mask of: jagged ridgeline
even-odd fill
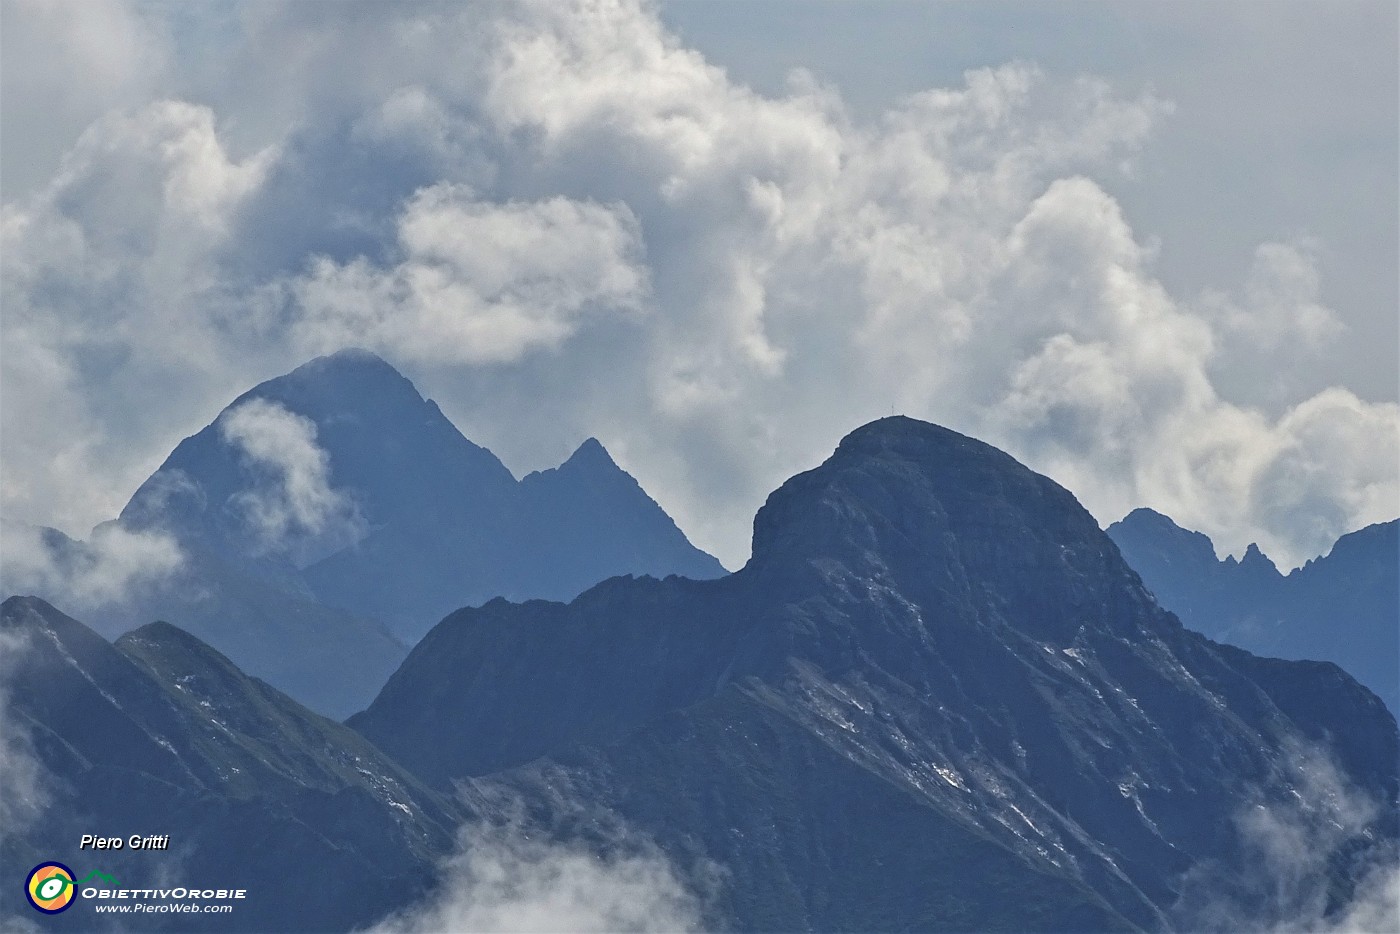
[[[158,618],[189,629],[253,673],[323,713],[340,718],[364,708],[420,636],[450,611],[496,597],[569,599],[606,577],[623,574],[712,578],[726,573],[717,560],[692,545],[673,521],[593,438],[559,466],[518,480],[491,452],[469,441],[411,382],[374,354],[352,350],[316,359],[237,398],[210,425],[183,441],[134,495],[115,524],[123,530],[170,536],[184,557],[177,572],[121,601],[94,609],[88,622],[109,638]],[[81,555],[83,544],[59,540],[50,529],[49,538],[58,550]],[[67,609],[66,593],[39,594]]]
[[[1239,878],[1255,856],[1235,819],[1257,807],[1325,810],[1336,788],[1373,805],[1350,823],[1322,882],[1339,913],[1367,862],[1396,843],[1398,729],[1381,701],[1332,664],[1261,659],[1190,632],[1154,601],[1113,543],[1067,491],[989,446],[930,424],[893,417],[853,431],[826,463],[783,484],[755,518],[753,558],[740,572],[713,580],[611,578],[568,603],[495,601],[451,614],[425,636],[369,707],[342,727],[309,713],[170,626],[142,629],[112,646],[41,604],[13,600],[4,607],[6,634],[41,649],[14,655],[21,677],[10,703],[73,814],[101,814],[114,833],[135,832],[155,797],[174,803],[194,860],[209,859],[260,894],[266,929],[309,930],[364,925],[417,899],[449,850],[451,827],[463,820],[523,818],[540,838],[596,840],[598,826],[624,825],[654,841],[681,875],[707,866],[706,927],[745,930],[947,930],[1070,931],[1200,929],[1180,914],[1183,897],[1218,865]],[[5,844],[5,861],[70,856],[78,836],[41,819]],[[287,898],[286,864],[252,857],[272,844],[319,866],[314,906]],[[1324,761],[1331,791],[1307,778]]]
[[[1372,525],[1341,537],[1328,553],[1285,575],[1253,544],[1240,560],[1216,558],[1214,544],[1204,534],[1183,529],[1165,515],[1140,508],[1106,530],[1158,600],[1194,630],[1265,656],[1334,661],[1383,699],[1393,713],[1400,709],[1400,519]]]

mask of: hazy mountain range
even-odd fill
[[[1208,536],[1180,528],[1169,517],[1141,508],[1108,528],[1107,532],[1156,598],[1190,627],[1211,637],[1266,656],[1333,661],[1379,695],[1394,712],[1400,709],[1400,520],[1373,525],[1340,538],[1328,553],[1285,575],[1253,544],[1240,559],[1218,559]]]
[[[95,530],[94,541],[114,532],[163,537],[179,548],[180,566],[95,607],[89,621],[110,638],[156,619],[174,622],[229,656],[235,663],[325,714],[342,717],[364,707],[422,634],[450,611],[496,597],[569,599],[603,578],[621,574],[721,576],[720,562],[691,545],[675,524],[594,438],[586,440],[562,466],[516,479],[492,453],[468,440],[406,379],[380,358],[362,351],[346,351],[316,360],[250,390],[232,402],[210,425],[183,441],[134,495],[115,522]],[[92,547],[45,529],[39,533],[53,563],[82,566]],[[8,576],[5,593],[34,593],[66,606],[62,574],[46,589]]]
[[[986,444],[913,419],[887,418],[853,431],[825,463],[784,483],[755,517],[752,560],[739,572],[712,580],[613,577],[567,602],[494,600],[449,614],[419,642],[368,707],[343,726],[317,716],[172,625],[145,626],[111,644],[39,600],[18,597],[4,604],[14,749],[34,760],[27,773],[50,800],[0,844],[5,866],[74,855],[79,827],[144,828],[158,819],[181,831],[181,850],[155,862],[167,872],[245,882],[252,898],[230,929],[346,929],[441,897],[464,863],[442,861],[464,842],[501,825],[591,852],[615,847],[621,831],[649,841],[657,861],[695,892],[696,925],[741,930],[1161,930],[1339,922],[1367,894],[1397,845],[1400,740],[1393,715],[1334,663],[1264,659],[1195,634],[1161,606],[1072,494]],[[209,554],[248,566],[225,519],[207,507],[182,513]],[[362,551],[391,527],[370,495],[347,524]],[[102,868],[137,879],[154,864],[127,856]],[[1278,839],[1301,853],[1276,879]],[[197,444],[179,465],[203,466]]]

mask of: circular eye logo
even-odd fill
[[[74,873],[67,866],[56,862],[45,862],[35,867],[28,875],[25,887],[26,895],[30,904],[38,911],[49,914],[55,914],[69,908],[75,897]]]

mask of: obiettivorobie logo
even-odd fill
[[[69,908],[79,897],[91,903],[94,911],[101,913],[227,913],[234,910],[234,901],[247,898],[247,889],[186,887],[158,888],[122,888],[118,880],[103,872],[93,871],[78,880],[70,867],[56,861],[46,861],[33,868],[25,880],[26,898],[36,911],[46,914],[56,914]]]
[[[61,862],[49,861],[40,864],[32,869],[25,882],[25,893],[30,904],[37,910],[46,914],[56,914],[69,908],[75,900],[79,887],[94,879],[100,879],[112,885],[118,884],[115,878],[94,870],[81,880],[76,880],[73,871]]]

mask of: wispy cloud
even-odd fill
[[[294,413],[279,404],[263,399],[252,399],[224,413],[217,425],[224,440],[238,449],[255,476],[254,486],[235,495],[232,505],[241,510],[258,546],[266,551],[289,552],[302,557],[308,550],[334,548],[354,541],[362,535],[366,524],[355,501],[346,493],[332,488],[330,456],[317,443],[317,427],[310,419]]]
[[[1248,803],[1234,816],[1240,856],[1226,865],[1212,863],[1195,868],[1186,878],[1175,918],[1182,929],[1230,932],[1336,932],[1340,934],[1372,934],[1400,930],[1400,854],[1377,822],[1383,808],[1372,796],[1349,781],[1326,752],[1313,748],[1294,748],[1287,766],[1288,793]]]
[[[97,527],[87,542],[73,541],[50,530],[0,520],[0,590],[6,595],[37,595],[74,614],[98,608],[119,607],[174,578],[184,565],[185,555],[174,537],[159,531],[133,531],[113,523]]]
[[[691,931],[701,928],[703,904],[660,850],[634,839],[597,851],[579,843],[552,841],[547,831],[518,823],[495,825],[477,822],[460,831],[459,850],[445,864],[437,887],[424,903],[385,919],[371,929],[374,934],[433,934],[445,931],[548,932]]]

